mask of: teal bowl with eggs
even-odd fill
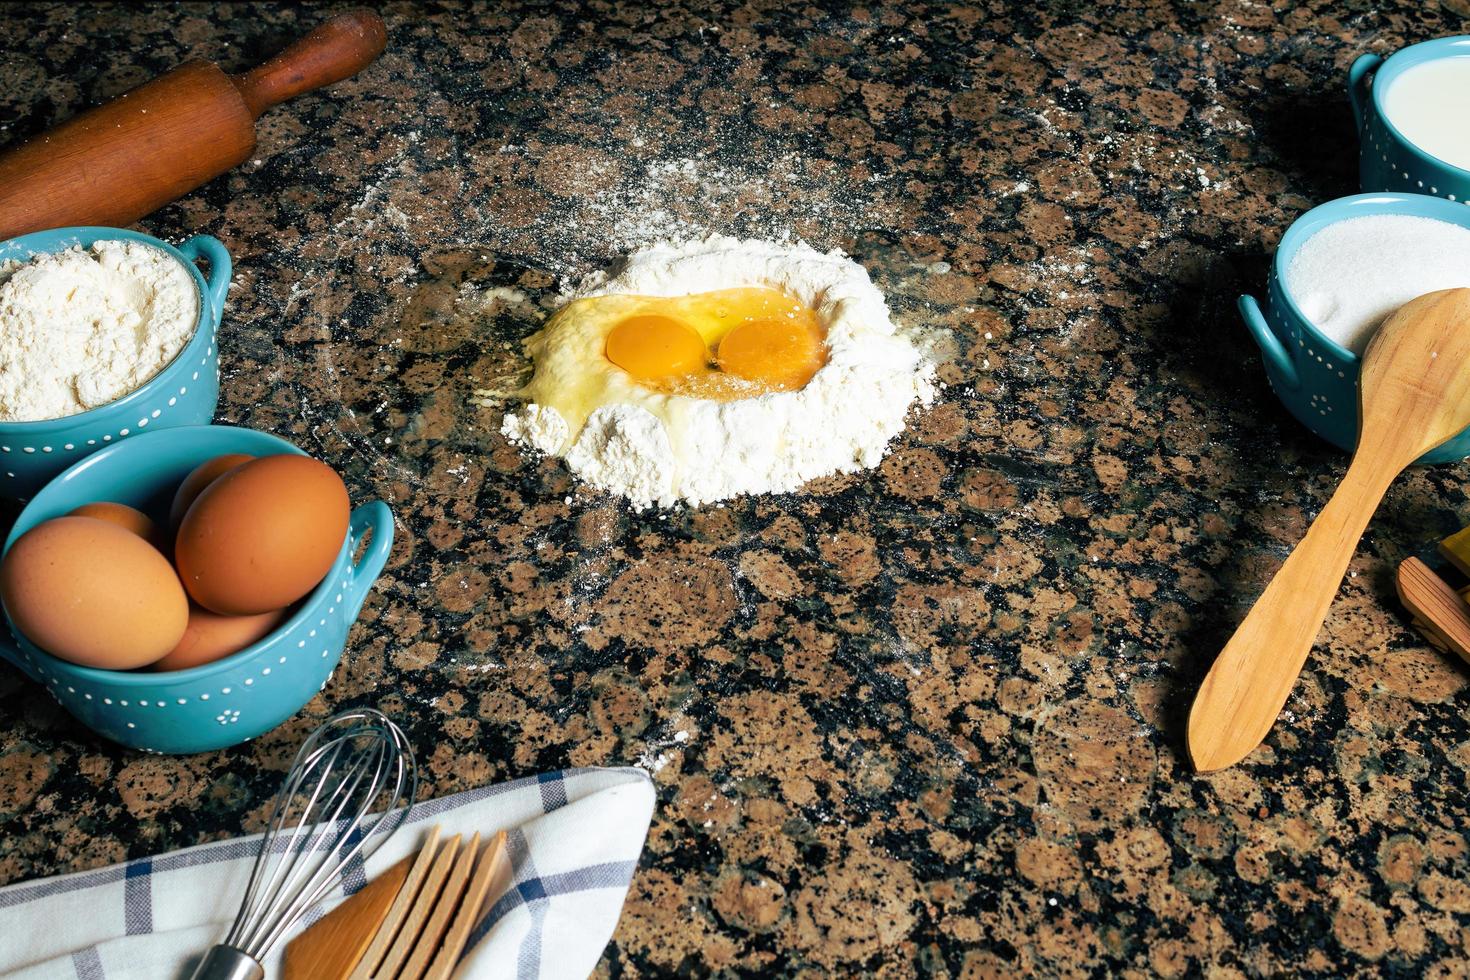
[[[1385,113],[1385,97],[1395,80],[1411,69],[1440,59],[1470,57],[1470,36],[1454,36],[1422,42],[1403,48],[1386,59],[1374,54],[1361,55],[1349,69],[1348,92],[1357,124],[1360,152],[1360,187],[1365,192],[1381,191],[1426,194],[1464,205],[1470,203],[1470,172],[1426,152],[1407,138]]]
[[[20,633],[6,612],[12,643],[0,642],[0,654],[41,685],[78,720],[102,736],[136,749],[157,753],[194,753],[229,747],[265,733],[292,716],[323,687],[338,664],[349,632],[371,587],[386,563],[393,539],[392,515],[385,503],[377,500],[353,509],[346,537],[330,570],[314,591],[298,602],[285,623],[263,639],[231,655],[194,668],[165,672],[107,670],[76,665],[49,655]],[[162,520],[179,484],[197,465],[222,454],[243,453],[259,457],[302,451],[285,440],[260,431],[226,426],[193,426],[155,430],[115,443],[72,465],[38,492],[22,512],[4,545],[5,553],[28,529],[92,501],[124,503]]]
[[[176,247],[143,233],[106,227],[69,227],[34,233],[0,242],[0,261],[26,261],[39,254],[58,252],[78,245],[86,249],[99,240],[135,241],[159,249],[186,268],[198,292],[199,317],[192,337],[169,364],[140,387],[108,403],[77,414],[43,421],[0,422],[0,495],[25,500],[77,460],[101,448],[152,429],[206,424],[213,419],[219,396],[219,363],[217,335],[232,270],[230,256],[221,242],[207,235],[194,236]],[[208,273],[201,273],[196,263],[202,259],[208,263]]]
[[[1342,449],[1352,451],[1357,443],[1359,410],[1358,381],[1361,359],[1315,328],[1284,286],[1286,273],[1301,246],[1317,232],[1338,221],[1372,215],[1407,215],[1441,220],[1470,229],[1470,208],[1441,198],[1417,194],[1374,193],[1343,197],[1317,207],[1300,216],[1284,233],[1271,264],[1264,307],[1251,295],[1242,295],[1237,303],[1245,324],[1261,350],[1270,386],[1287,409],[1313,432]],[[1470,456],[1470,428],[1419,458],[1421,465],[1454,461]]]

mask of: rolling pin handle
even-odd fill
[[[386,46],[386,28],[381,18],[372,11],[358,10],[333,17],[266,63],[242,75],[231,78],[253,116],[258,117],[265,109],[296,96],[334,83],[357,73],[376,59]]]

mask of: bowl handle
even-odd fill
[[[1361,134],[1364,124],[1369,95],[1368,86],[1368,77],[1385,59],[1375,54],[1364,54],[1355,60],[1350,68],[1348,76],[1348,93],[1355,119],[1357,131]]]
[[[205,277],[212,313],[214,326],[218,327],[222,314],[223,306],[232,275],[232,262],[224,245],[216,238],[206,235],[198,235],[187,240],[177,248],[191,263],[203,257],[210,265]]]
[[[1242,295],[1238,301],[1238,307],[1247,327],[1261,350],[1264,358],[1272,363],[1283,379],[1288,388],[1294,390],[1300,387],[1300,379],[1295,365],[1289,353],[1267,323],[1256,299],[1249,295]]]
[[[393,517],[390,509],[383,501],[374,501],[357,507],[351,514],[349,532],[353,542],[358,541],[371,530],[371,540],[361,558],[351,566],[347,600],[350,618],[355,619],[375,581],[385,566],[393,541]]]

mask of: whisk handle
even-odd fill
[[[191,976],[191,980],[264,980],[265,973],[260,963],[242,951],[233,947],[224,945],[215,945],[207,952]]]

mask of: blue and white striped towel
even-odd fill
[[[321,908],[323,913],[419,845],[428,826],[441,824],[445,835],[507,831],[515,884],[491,904],[454,976],[459,979],[584,977],[593,969],[613,932],[648,829],[656,796],[648,776],[640,769],[573,769],[520,780],[418,803],[402,829],[373,855],[364,873],[352,874]],[[257,850],[258,835],[208,844],[100,869],[0,888],[0,973],[15,980],[184,980],[203,951],[221,938],[235,914]],[[281,944],[265,965],[269,977],[278,976]]]

